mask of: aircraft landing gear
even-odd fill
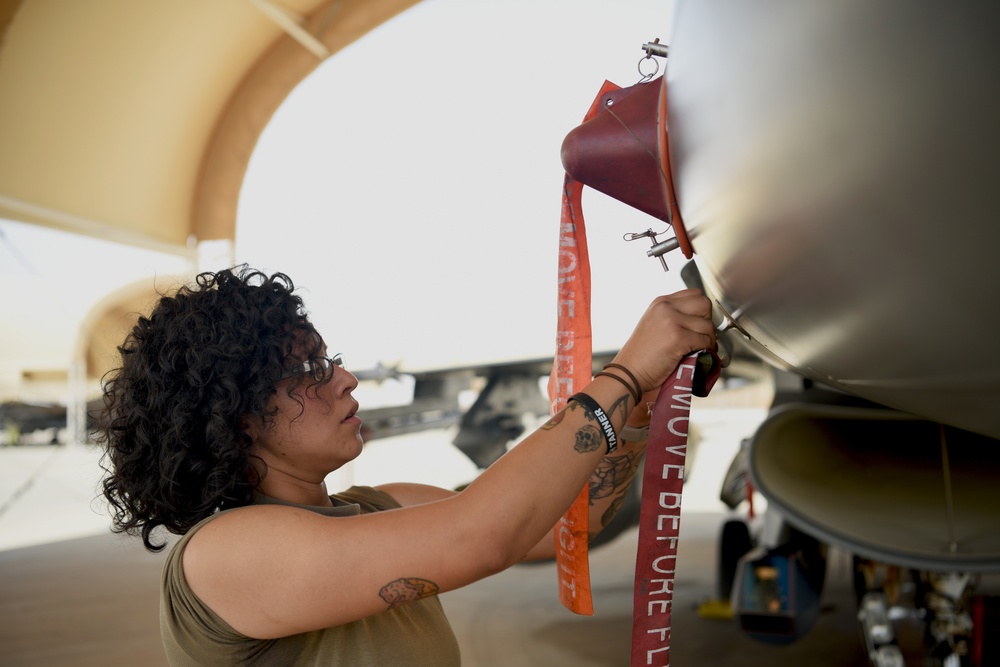
[[[733,585],[739,561],[744,555],[753,549],[753,543],[747,523],[740,519],[730,519],[725,522],[721,532],[718,561],[717,582],[717,598],[722,601],[731,599]]]
[[[946,573],[909,570],[855,557],[856,588],[859,598],[858,617],[873,667],[984,667],[995,664],[1000,657],[1000,644],[993,629],[1000,620],[1000,598],[996,594],[996,578],[966,573]]]

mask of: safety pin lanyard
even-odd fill
[[[668,667],[671,635],[671,615],[681,514],[681,504],[692,396],[706,396],[718,378],[720,363],[714,353],[702,352],[686,356],[661,388],[653,409],[643,471],[638,543],[633,592],[633,622],[631,644],[631,667]]]

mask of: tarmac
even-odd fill
[[[158,579],[164,556],[146,553],[137,540],[111,534],[99,491],[99,450],[89,445],[0,447],[0,667],[102,667],[166,665],[158,632]],[[692,422],[700,426],[701,440],[685,492],[674,603],[671,664],[683,666],[823,665],[833,667],[861,667],[868,664],[856,621],[848,556],[831,551],[823,611],[814,629],[803,639],[786,647],[764,644],[742,634],[734,620],[699,613],[699,606],[716,597],[716,543],[721,524],[731,514],[717,499],[719,484],[738,441],[763,416],[759,411],[739,409],[692,412]],[[628,665],[637,530],[632,529],[590,553],[595,617],[576,616],[562,607],[557,600],[555,566],[551,563],[519,566],[441,597],[460,643],[464,667],[587,667]],[[371,483],[367,476],[381,467],[386,482],[393,478],[392,462],[412,472],[412,464],[400,452],[412,452],[432,440],[448,447],[448,433],[429,433],[369,443],[363,456],[374,462],[351,475],[350,483]],[[449,474],[467,474],[464,468]]]

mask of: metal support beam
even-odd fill
[[[269,0],[247,0],[254,6],[275,23],[291,37],[320,60],[324,60],[329,57],[330,53],[326,46],[303,27],[305,19],[299,15],[275,4]]]
[[[19,220],[117,243],[125,244],[165,253],[193,259],[197,256],[196,250],[191,246],[160,240],[144,234],[110,224],[45,207],[11,197],[0,195],[0,217],[8,217],[12,220]]]

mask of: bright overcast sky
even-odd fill
[[[559,158],[560,142],[582,118],[605,78],[625,87],[638,81],[642,44],[658,37],[668,42],[672,3],[667,0],[515,0],[491,3],[456,0],[425,0],[327,61],[291,95],[262,137],[247,174],[237,227],[236,258],[259,268],[285,271],[301,286],[310,310],[333,350],[343,351],[353,368],[400,361],[412,368],[550,355],[554,351],[556,250],[563,171]],[[69,361],[67,333],[100,297],[140,278],[177,271],[184,263],[174,258],[12,222],[0,225],[0,276],[8,282],[0,303],[8,317],[1,338],[0,364],[55,355]],[[646,257],[647,242],[624,243],[622,234],[664,225],[596,192],[587,192],[584,199],[593,274],[595,348],[620,346],[652,296],[679,288],[680,256],[672,256],[673,272],[665,276],[657,261]]]
[[[638,81],[643,42],[668,39],[672,3],[661,1],[520,1],[488,3],[454,0],[425,0],[331,59],[294,91],[258,144],[244,187],[238,228],[237,256],[253,265],[285,271],[308,290],[306,301],[331,347],[344,352],[353,367],[402,359],[409,368],[553,354],[554,347],[556,254],[563,172],[559,155],[562,138],[580,122],[605,78],[625,87]],[[663,224],[593,191],[584,199],[593,271],[595,348],[620,346],[652,296],[681,287],[676,275],[665,276],[657,261],[646,257],[646,241],[623,242],[623,234]]]

